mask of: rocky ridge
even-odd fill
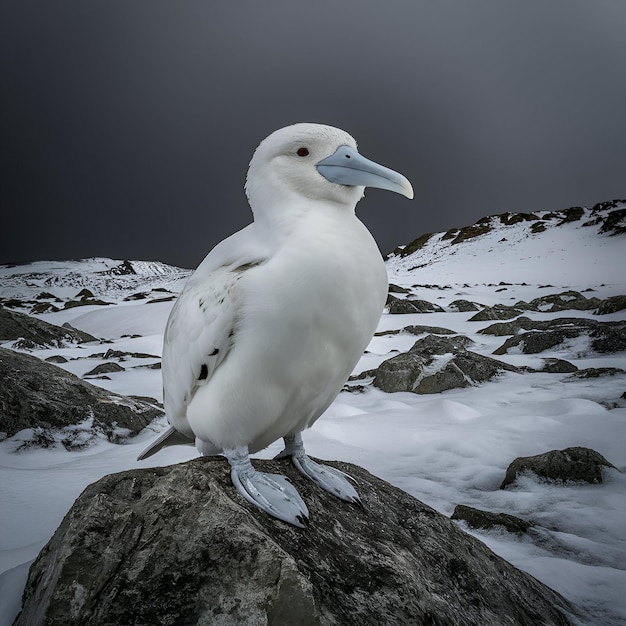
[[[513,227],[526,223],[530,233],[537,234],[562,225],[568,223],[580,221],[583,227],[596,227],[599,234],[617,235],[626,233],[626,200],[615,200],[599,203],[590,208],[582,207],[572,207],[564,210],[554,211],[541,211],[530,213],[513,213],[507,212],[497,215],[484,217],[474,224],[460,228],[453,228],[442,234],[440,238],[440,242],[448,242],[450,246],[458,245],[466,241],[486,234],[498,227]],[[425,246],[437,234],[430,233],[421,235],[416,239],[405,245],[399,246],[389,256],[395,256],[404,257],[413,254]]]

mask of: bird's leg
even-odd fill
[[[329,466],[316,463],[309,458],[304,449],[301,433],[284,437],[285,448],[276,458],[291,457],[293,464],[302,474],[316,483],[325,490],[343,500],[363,506],[358,494],[350,482],[354,480],[347,474]]]
[[[247,445],[235,448],[222,450],[231,467],[231,479],[238,492],[248,501],[275,517],[304,529],[308,524],[309,513],[306,505],[296,490],[286,477],[279,475],[257,472],[251,464]]]

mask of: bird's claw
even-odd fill
[[[292,462],[301,473],[316,483],[323,489],[341,499],[358,505],[362,508],[364,508],[359,495],[350,482],[354,480],[351,476],[335,468],[312,461],[305,453],[292,456]]]
[[[308,524],[309,513],[306,505],[295,488],[284,476],[253,471],[241,472],[234,466],[231,471],[231,480],[238,491],[246,500],[260,508],[272,516],[301,528],[306,528]]]

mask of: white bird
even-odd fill
[[[369,231],[354,214],[366,186],[392,190],[412,199],[414,191],[406,177],[360,156],[354,139],[347,133],[331,126],[303,123],[277,130],[260,143],[250,163],[245,189],[254,217],[253,223],[220,243],[209,253],[186,284],[170,314],[165,331],[162,361],[165,409],[171,427],[138,457],[143,459],[169,444],[194,441],[201,454],[223,454],[230,464],[232,481],[242,496],[277,518],[303,528],[308,522],[308,510],[295,488],[283,476],[255,471],[248,456],[282,437],[286,445],[280,456],[290,456],[296,467],[326,490],[349,502],[361,503],[357,493],[343,473],[312,461],[305,453],[300,432],[310,427],[335,399],[373,335],[386,301],[388,286],[386,270],[379,250]]]

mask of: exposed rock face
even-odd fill
[[[400,293],[405,294],[410,292],[410,290],[406,288],[390,283],[388,289],[389,293]]]
[[[522,331],[539,329],[544,330],[549,328],[550,321],[534,321],[524,315],[514,320],[508,322],[496,323],[478,331],[479,334],[486,334],[498,336],[505,336],[518,334]],[[577,318],[563,318],[561,322],[566,323],[570,322],[574,323],[578,322]]]
[[[503,225],[513,225],[525,221],[537,221],[539,218],[535,214],[531,213],[514,213],[506,212],[497,216]]]
[[[158,416],[162,415],[162,411],[146,403],[128,398],[91,385],[58,367],[31,356],[0,348],[0,430],[10,437],[24,429],[31,428],[36,430],[35,444],[52,445],[55,438],[50,431],[76,425],[89,419],[93,420],[90,430],[102,433],[112,440],[117,440],[121,428],[128,434],[136,434]],[[82,447],[86,441],[83,435],[77,439],[68,436],[62,439],[65,447]]]
[[[545,359],[542,369],[540,371],[548,373],[570,373],[577,372],[578,370],[577,366],[568,361],[560,359],[551,358],[549,359]]]
[[[425,300],[402,299],[389,295],[387,301],[390,314],[402,314],[421,313],[444,312],[444,309],[437,305]]]
[[[108,373],[113,373],[125,371],[125,368],[114,362],[106,362],[98,365],[91,370],[85,373],[84,376],[95,376]]]
[[[452,239],[451,245],[455,245],[467,240],[487,233],[492,230],[490,224],[486,223],[482,223],[478,223],[458,229],[450,229],[442,238],[442,240]]]
[[[403,247],[395,249],[392,254],[398,254],[402,257],[409,255],[415,252],[423,247],[429,240],[433,235],[432,233],[425,233],[419,237]]]
[[[464,520],[471,528],[480,529],[490,529],[502,527],[509,532],[519,534],[525,533],[529,528],[533,526],[533,523],[509,514],[503,513],[495,513],[481,510],[471,507],[463,505],[457,505],[451,517],[452,520]]]
[[[84,491],[29,571],[23,606],[15,626],[83,624],[235,624],[362,625],[399,624],[490,626],[567,624],[573,610],[562,597],[491,552],[485,545],[458,529],[449,519],[355,465],[329,463],[355,477],[364,505],[363,510],[335,498],[302,477],[288,461],[254,461],[260,471],[284,473],[294,484],[309,506],[312,525],[303,531],[272,518],[240,497],[230,483],[227,463],[221,458],[201,458],[170,467],[131,471],[105,477]]]
[[[137,274],[132,264],[129,260],[125,260],[117,266],[105,271],[101,272],[102,274],[115,275],[121,276],[124,275],[133,275]]]
[[[418,325],[410,325],[400,329],[376,332],[375,336],[395,335],[401,333],[406,333],[415,335],[426,334],[426,333],[438,335],[452,335],[457,334],[456,331],[441,327]]]
[[[403,331],[414,335],[418,335],[427,333],[437,335],[452,335],[457,334],[456,331],[449,329],[441,327],[428,326],[420,325],[410,325],[403,328]]]
[[[81,306],[88,306],[95,305],[104,306],[113,304],[114,303],[104,301],[96,298],[83,297],[81,300],[72,300],[66,301],[64,305],[64,309],[74,308]]]
[[[0,341],[20,340],[25,348],[43,347],[47,346],[58,347],[63,347],[69,343],[79,343],[93,341],[98,341],[95,337],[85,332],[69,327],[59,327],[39,319],[17,312],[8,310],[0,307]]]
[[[519,309],[501,305],[497,305],[493,307],[486,307],[471,317],[468,321],[479,321],[502,320],[508,320],[521,315],[523,311]]]
[[[460,312],[467,312],[478,311],[479,307],[475,303],[461,299],[453,301],[448,305],[450,309]]]
[[[620,368],[607,367],[605,368],[586,368],[582,370],[578,370],[572,374],[572,378],[581,378],[586,379],[593,378],[597,378],[605,376],[613,376],[622,374],[626,374],[626,371]]]
[[[567,291],[559,294],[553,294],[537,298],[528,303],[524,301],[517,302],[514,306],[519,309],[547,312],[555,312],[565,310],[588,310],[595,309],[600,305],[602,301],[595,297],[587,298],[579,292],[575,291]]]
[[[581,481],[595,484],[603,482],[602,467],[615,467],[601,455],[592,449],[581,447],[572,447],[562,450],[555,450],[531,457],[519,457],[512,462],[507,469],[505,479],[499,488],[503,489],[514,482],[518,476],[526,472],[531,472],[542,478],[560,482],[575,481]]]
[[[503,371],[520,371],[515,367],[467,350],[472,341],[465,336],[443,337],[429,335],[423,339],[418,340],[407,353],[400,354],[382,363],[377,369],[367,373],[374,376],[373,385],[385,392],[407,391],[423,394],[437,393],[450,389],[466,387],[489,380]]]
[[[598,233],[613,235],[621,234],[626,232],[626,207],[624,207],[626,200],[622,199],[615,199],[615,200],[598,203],[591,210],[592,219],[585,223],[584,226],[599,225]]]
[[[626,309],[626,295],[621,295],[608,298],[600,303],[596,312],[594,312],[598,315],[602,315],[614,313]]]
[[[509,338],[504,344],[495,350],[494,354],[500,355],[505,354],[514,347],[526,354],[535,354],[559,345],[567,340],[585,336],[590,336],[590,348],[596,352],[609,353],[626,350],[626,322],[598,322],[594,320],[574,318],[563,318],[547,321],[532,321],[527,318],[523,317],[507,324],[495,324],[478,332],[485,334],[499,335],[524,330],[529,331]]]

